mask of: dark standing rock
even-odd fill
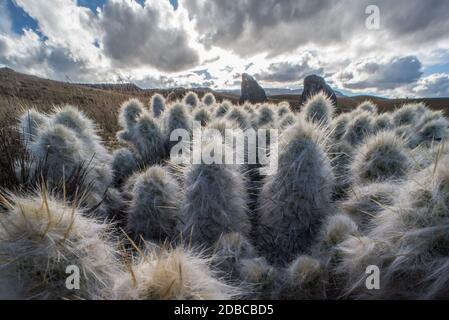
[[[253,77],[248,74],[244,73],[242,74],[241,93],[239,103],[242,104],[247,101],[251,103],[259,103],[268,101],[266,94],[264,90],[257,82]]]
[[[308,75],[304,80],[304,89],[300,99],[300,105],[304,104],[310,97],[320,92],[321,91],[325,93],[331,100],[336,107],[337,103],[337,97],[335,93],[329,85],[325,81],[322,77],[315,75]]]

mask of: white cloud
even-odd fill
[[[89,62],[73,55],[67,48],[53,46],[46,41],[42,40],[38,34],[32,30],[26,28],[22,35],[0,35],[0,64],[6,65],[20,72],[34,74],[43,77],[66,81],[68,80],[76,82],[98,81],[111,75],[106,75],[104,70],[95,69]]]
[[[46,51],[41,42],[38,35],[33,30],[24,30],[24,34],[20,36],[0,35],[0,63],[7,65],[19,71],[25,71],[43,76],[47,75],[46,68],[43,64],[45,59]]]
[[[412,46],[425,43],[433,44],[437,41],[447,40],[449,2],[444,0],[425,1],[419,0],[402,0],[397,1],[381,0],[362,0],[358,1],[346,0],[335,1],[321,0],[310,1],[306,0],[257,0],[235,1],[209,0],[185,0],[180,3],[186,7],[201,36],[199,40],[210,46],[218,46],[232,51],[242,56],[248,56],[262,51],[272,56],[284,54],[296,49],[314,46],[318,48],[337,46],[344,50],[347,43],[355,39],[359,42],[369,42],[373,46],[380,46],[394,48],[398,40],[404,45]],[[368,16],[364,11],[368,5],[377,5],[380,9],[380,30],[374,32],[367,29],[365,23]]]
[[[199,59],[196,51],[188,45],[188,33],[184,30],[185,12],[175,12],[167,1],[147,1],[143,7],[131,0],[109,0],[102,11],[95,13],[87,8],[78,6],[75,0],[48,0],[44,1],[18,0],[15,2],[36,21],[40,32],[44,37],[40,38],[36,32],[29,30],[22,37],[9,32],[0,43],[0,50],[8,50],[10,54],[2,58],[3,62],[23,72],[26,65],[29,72],[61,80],[81,81],[85,82],[98,81],[112,82],[119,78],[131,79],[135,81],[160,77],[157,72],[180,71],[196,65]]]
[[[418,81],[416,85],[412,90],[412,92],[421,97],[449,97],[449,74],[445,73],[436,73],[422,78]]]
[[[17,4],[23,8],[29,15],[37,21],[41,32],[47,37],[46,44],[54,47],[58,47],[66,49],[75,57],[85,60],[89,60],[93,63],[98,63],[101,56],[100,50],[95,45],[99,31],[98,25],[94,14],[87,8],[77,6],[76,1],[72,0],[48,0],[44,1],[26,0],[15,0]]]
[[[240,75],[244,71],[254,75],[263,85],[273,87],[300,86],[304,77],[310,73],[320,73],[334,86],[354,92],[374,92],[384,95],[444,93],[444,76],[421,77],[421,72],[430,66],[445,63],[449,55],[449,39],[445,34],[449,26],[445,15],[449,6],[449,2],[440,0],[429,2],[414,0],[392,2],[385,0],[338,1],[268,0],[225,1],[217,0],[182,0],[176,12],[167,0],[148,0],[142,5],[133,0],[108,0],[105,6],[96,12],[77,5],[77,0],[15,0],[38,24],[39,32],[28,30],[20,35],[11,32],[11,22],[2,2],[0,8],[0,62],[21,71],[57,79],[87,82],[113,82],[119,79],[127,79],[145,87],[189,86],[239,87]],[[373,31],[365,29],[365,8],[368,3],[378,5],[381,10],[381,29]]]
[[[5,1],[1,2],[0,3],[0,34],[7,34],[11,32],[12,27],[12,23],[7,6]]]

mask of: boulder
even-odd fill
[[[332,89],[325,81],[322,77],[315,75],[308,75],[304,80],[304,89],[301,96],[300,101],[300,105],[304,104],[310,97],[320,92],[321,91],[325,93],[331,100],[336,107],[337,103],[337,98],[336,94]]]
[[[239,103],[242,104],[246,102],[255,103],[267,102],[268,100],[266,94],[264,90],[257,82],[253,77],[248,74],[244,73],[242,74],[241,93]]]

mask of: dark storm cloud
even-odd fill
[[[298,0],[249,0],[245,1],[199,0],[185,0],[185,6],[189,12],[190,19],[195,19],[196,27],[201,35],[200,40],[207,45],[214,45],[231,50],[243,56],[264,52],[272,56],[290,51],[300,46],[311,44],[325,46],[344,42],[355,36],[363,38],[368,31],[365,26],[365,21],[367,17],[365,10],[368,5],[377,5],[380,9],[381,29],[386,30],[394,41],[403,37],[410,43],[420,45],[423,41],[428,42],[434,41],[446,36],[449,25],[447,14],[449,10],[449,1],[441,0],[428,1],[416,0],[400,0],[396,1],[378,0],[364,0],[360,1],[344,0],[318,0],[314,1]]]
[[[76,59],[69,50],[62,48],[52,48],[49,52],[46,58],[47,62],[51,69],[55,72],[59,74],[71,75],[75,75],[82,72],[86,67],[86,63],[80,59]]]
[[[386,0],[382,1],[371,1],[375,4],[378,4],[381,10],[381,19],[383,26],[395,36],[408,37],[419,45],[423,42],[430,42],[443,38],[447,38],[449,27],[449,21],[448,17],[449,7],[449,1],[445,0],[432,0],[428,1],[412,0],[389,1]]]
[[[142,7],[132,7],[129,2],[108,1],[104,7],[101,16],[101,27],[104,33],[103,42],[105,55],[111,58],[117,65],[125,67],[141,67],[150,66],[162,71],[173,72],[184,70],[196,65],[199,60],[198,53],[188,45],[188,33],[181,28],[167,26],[165,22],[166,16],[153,2]]]
[[[207,45],[215,45],[232,50],[241,55],[250,55],[257,52],[264,51],[275,54],[296,48],[300,43],[307,43],[312,37],[318,42],[327,42],[337,40],[342,40],[343,36],[340,32],[340,28],[332,27],[338,19],[330,20],[328,16],[330,7],[335,7],[336,1],[318,0],[314,1],[298,0],[281,0],[277,1],[265,0],[232,1],[212,0],[208,1],[194,0],[186,0],[185,5],[189,12],[190,17],[196,21],[196,26],[201,36],[201,42]],[[321,26],[330,25],[324,31]],[[309,29],[303,28],[308,25]]]
[[[307,61],[301,63],[295,64],[288,62],[273,63],[269,65],[268,69],[265,71],[255,75],[255,77],[259,80],[270,82],[298,82],[306,76],[310,74],[321,74],[324,70],[321,68],[316,68],[310,67]]]
[[[338,77],[343,86],[348,89],[375,89],[384,90],[393,89],[416,82],[420,78],[422,74],[421,70],[422,66],[420,61],[415,56],[408,56],[404,57],[397,57],[385,62],[367,61],[351,65],[344,71],[339,74]]]

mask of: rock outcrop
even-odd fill
[[[248,74],[244,73],[242,74],[241,93],[239,103],[242,104],[245,102],[256,103],[267,102],[268,100],[266,94],[264,90],[257,82],[253,77]]]
[[[304,89],[300,99],[300,105],[304,104],[310,97],[320,92],[321,91],[325,93],[331,100],[336,107],[337,103],[337,98],[336,94],[332,89],[325,81],[322,77],[315,75],[308,75],[304,80]]]

